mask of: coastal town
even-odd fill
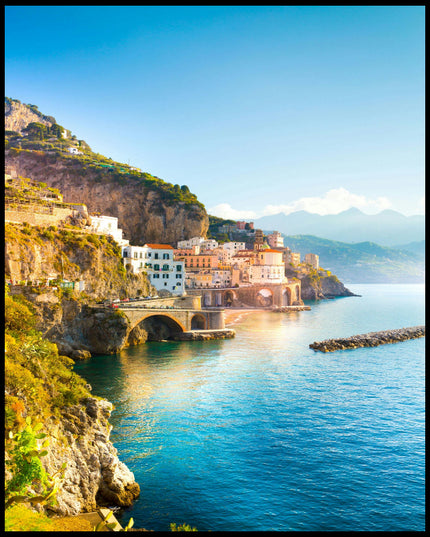
[[[157,291],[160,297],[194,295],[202,295],[202,306],[213,307],[230,307],[245,304],[252,307],[266,307],[271,306],[286,307],[303,305],[300,279],[286,277],[286,267],[319,270],[319,256],[312,253],[307,254],[302,264],[300,254],[285,246],[282,234],[276,231],[265,236],[261,229],[254,229],[253,222],[238,221],[235,225],[221,225],[218,230],[226,236],[243,239],[220,242],[214,239],[197,236],[171,244],[146,243],[142,245],[133,245],[125,238],[117,217],[104,215],[89,215],[85,204],[64,204],[62,195],[39,183],[5,174],[6,192],[19,185],[28,184],[28,189],[38,193],[32,204],[28,198],[25,202],[13,198],[13,203],[6,198],[6,221],[20,223],[32,221],[33,225],[60,225],[74,218],[80,217],[81,226],[77,231],[111,236],[121,248],[122,261],[126,270],[132,274],[146,274],[150,283]],[[85,291],[85,281],[71,282],[61,280],[60,285],[81,291]],[[47,281],[61,279],[61,274],[51,274]],[[11,284],[19,283],[11,280]],[[121,297],[127,299],[135,297]]]

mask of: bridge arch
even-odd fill
[[[205,316],[201,314],[195,314],[191,319],[191,330],[204,330],[208,327],[206,326],[207,322]]]
[[[264,288],[262,288],[258,291],[257,296],[257,301],[260,306],[267,307],[273,305],[273,293],[270,289]]]
[[[159,341],[168,339],[176,334],[187,331],[185,326],[177,319],[167,313],[160,313],[148,313],[135,322],[130,331],[130,333],[139,329],[147,333],[147,341]]]
[[[231,306],[233,302],[237,299],[236,293],[234,291],[230,290],[229,290],[224,293],[224,306],[228,306],[227,307]]]

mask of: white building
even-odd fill
[[[180,261],[174,260],[174,249],[171,245],[153,244],[146,244],[143,246],[126,246],[122,248],[122,253],[124,265],[129,268],[134,273],[145,271],[150,282],[157,290],[165,290],[177,295],[183,295],[185,292],[185,277],[184,262]]]
[[[122,247],[122,255],[124,266],[130,270],[134,275],[142,271],[146,271],[145,266],[147,258],[147,248],[140,246],[136,246],[126,245]]]
[[[232,282],[232,275],[231,270],[227,269],[212,269],[212,287],[217,288],[223,288],[230,287]]]
[[[84,154],[75,147],[69,147],[68,150],[68,152],[72,154],[79,155]]]
[[[209,250],[213,250],[217,248],[218,247],[218,243],[216,240],[212,239],[205,239],[201,242],[200,247],[200,251]]]
[[[312,266],[314,269],[318,270],[319,268],[319,256],[315,254],[309,253],[305,255],[305,263],[306,263]]]
[[[200,248],[202,243],[206,240],[202,237],[194,237],[192,238],[187,240],[179,241],[177,243],[177,248],[180,249],[190,249],[196,246]]]
[[[118,218],[109,216],[91,216],[91,223],[90,230],[96,233],[110,235],[122,246],[128,244],[130,241],[123,239],[123,233],[122,229],[118,228]]]
[[[245,250],[245,247],[246,243],[244,242],[237,242],[233,241],[231,242],[227,242],[223,244],[222,243],[222,248],[227,251],[232,252],[232,256],[236,253],[241,250]]]
[[[283,248],[284,246],[284,239],[280,233],[276,231],[272,232],[274,233],[268,235],[267,237],[268,243],[269,244],[271,248]]]
[[[249,283],[254,284],[280,284],[286,282],[285,271],[284,266],[274,265],[250,265],[244,269],[247,274]]]

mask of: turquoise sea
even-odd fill
[[[137,502],[117,517],[125,523],[133,516],[135,528],[169,532],[171,522],[187,523],[201,531],[423,531],[425,527],[425,400],[425,337],[396,344],[323,354],[309,349],[309,343],[324,339],[424,324],[424,285],[349,285],[350,290],[362,296],[308,303],[312,310],[280,314],[269,312],[252,314],[236,326],[236,339],[210,342],[155,342],[128,349],[116,355],[98,356],[76,364],[75,371],[88,380],[95,394],[107,398],[116,406],[110,420],[114,428],[111,437],[122,461],[133,471],[142,491]]]

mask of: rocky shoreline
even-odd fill
[[[270,311],[274,312],[279,313],[294,311],[306,311],[311,310],[311,307],[307,305],[296,305],[294,306],[287,306],[275,307]]]
[[[395,343],[425,336],[425,326],[417,326],[406,328],[374,332],[352,336],[351,337],[325,340],[318,342],[314,342],[308,346],[316,351],[327,352],[364,347],[371,347],[378,346],[382,344]]]
[[[235,337],[235,330],[226,328],[224,329],[202,330],[197,330],[184,332],[176,335],[172,339],[176,341],[197,341],[221,339],[229,339]]]

